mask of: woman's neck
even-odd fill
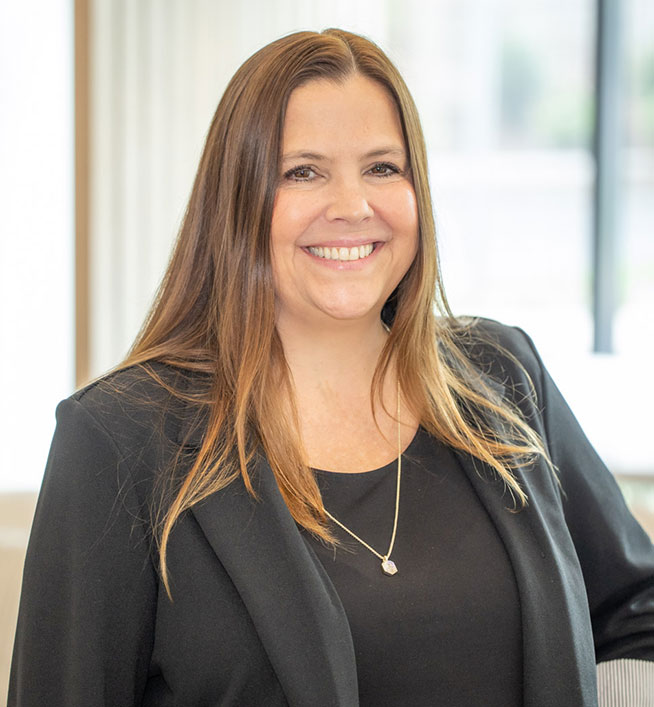
[[[380,467],[396,458],[398,426],[396,415],[398,400],[397,380],[392,360],[380,391],[375,391],[375,417],[371,408],[371,389],[373,376],[388,334],[379,319],[364,326],[361,322],[338,322],[339,326],[314,328],[285,327],[278,323],[278,329],[292,377],[302,440],[309,465],[316,468],[348,472],[363,471]],[[406,447],[414,436],[418,421],[402,404],[402,447]]]
[[[380,319],[363,321],[337,321],[333,325],[278,322],[278,331],[295,386],[300,395],[303,388],[314,388],[317,384],[322,388],[327,383],[329,387],[346,388],[355,391],[364,389],[369,393],[373,375],[388,334]]]

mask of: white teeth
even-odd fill
[[[352,261],[367,257],[372,253],[374,248],[372,244],[365,244],[367,245],[356,246],[352,248],[342,247],[308,247],[310,253],[320,258],[343,261]]]

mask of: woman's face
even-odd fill
[[[283,133],[281,175],[273,212],[271,242],[278,326],[327,324],[336,320],[379,319],[382,306],[404,275],[415,258],[418,242],[418,220],[415,194],[408,171],[409,163],[398,112],[391,97],[381,85],[360,75],[354,75],[342,83],[318,79],[294,90],[289,99]]]

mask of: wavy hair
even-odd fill
[[[460,332],[467,329],[451,315],[440,277],[424,140],[415,104],[399,72],[378,46],[364,37],[332,28],[321,33],[300,32],[281,38],[258,51],[239,68],[226,89],[213,118],[178,239],[156,299],[144,325],[121,368],[156,361],[190,372],[204,373],[209,385],[191,401],[205,409],[207,421],[201,448],[154,520],[163,583],[170,591],[165,554],[174,523],[184,511],[240,476],[251,493],[256,495],[249,469],[258,450],[265,454],[290,512],[298,524],[325,540],[333,542],[318,487],[302,453],[289,372],[276,328],[270,240],[273,205],[278,184],[283,126],[288,99],[294,89],[318,78],[340,82],[357,73],[381,84],[394,100],[401,121],[417,203],[420,242],[415,260],[383,309],[382,316],[391,329],[372,380],[371,404],[394,360],[403,396],[426,429],[447,444],[488,464],[502,477],[519,505],[527,499],[511,472],[544,452],[541,442],[514,407],[496,399],[460,346]],[[161,380],[180,398],[185,391]]]

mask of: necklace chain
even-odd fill
[[[347,533],[376,556],[383,561],[381,566],[384,573],[390,575],[396,574],[398,570],[395,564],[390,558],[393,549],[396,536],[399,512],[401,482],[402,456],[401,424],[400,413],[400,400],[399,381],[398,379],[397,392],[397,409],[396,413],[397,421],[397,443],[398,447],[396,493],[393,528],[389,547],[385,555],[381,554],[352,531],[325,509],[325,514],[335,523]]]

